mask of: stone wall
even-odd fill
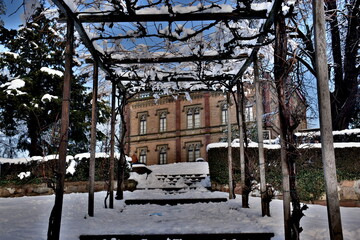
[[[16,197],[29,196],[48,195],[55,194],[52,188],[48,187],[46,183],[41,184],[31,184],[19,185],[11,184],[3,186],[0,186],[0,197]],[[88,182],[83,181],[81,182],[65,182],[65,193],[83,193],[88,192]],[[106,183],[101,181],[95,182],[94,191],[103,191],[107,189]],[[127,181],[125,184],[125,188],[128,190],[133,190],[134,186],[132,181]],[[117,181],[114,181],[114,190],[117,186]]]

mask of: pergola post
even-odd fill
[[[62,110],[61,121],[60,138],[59,155],[57,173],[57,179],[55,193],[55,203],[53,208],[49,219],[48,236],[48,240],[58,240],[60,236],[61,219],[63,202],[64,187],[66,168],[66,162],[68,142],[69,119],[70,107],[70,99],[71,87],[72,69],[73,53],[74,49],[73,45],[74,39],[74,23],[72,19],[68,17],[67,20],[66,48],[65,51],[65,68],[63,89]]]
[[[96,147],[96,136],[97,114],[97,106],[98,84],[98,65],[97,61],[94,61],[93,70],[93,82],[92,105],[92,109],[91,132],[90,151],[89,174],[89,185],[88,208],[88,215],[91,217],[95,216],[94,215],[94,193],[95,173],[95,169]]]
[[[227,132],[228,152],[228,170],[229,178],[228,176],[229,186],[229,199],[233,199],[235,198],[233,182],[233,172],[232,147],[231,142],[232,144],[231,136],[232,138],[231,123],[230,119],[231,115],[230,109],[231,102],[230,97],[231,97],[229,92],[227,92],[227,128],[228,132]]]
[[[269,201],[267,201],[266,194],[267,189],[266,188],[265,165],[264,149],[263,142],[263,119],[262,121],[263,115],[263,103],[262,90],[260,86],[259,72],[257,55],[254,59],[254,74],[255,86],[256,108],[256,117],[258,136],[258,150],[259,158],[260,178],[260,182],[261,202],[262,216],[270,216],[270,210]]]
[[[111,109],[111,124],[110,145],[110,154],[109,175],[109,183],[110,185],[109,190],[110,194],[109,207],[112,208],[114,207],[114,182],[113,184],[114,176],[114,168],[115,140],[115,128],[116,114],[115,110],[116,98],[116,87],[115,82],[116,81],[112,80]]]
[[[246,195],[246,172],[245,157],[244,142],[244,138],[243,113],[242,88],[241,86],[240,79],[237,83],[237,89],[238,107],[237,111],[239,123],[239,156],[241,176],[241,180],[242,198],[242,207],[244,208],[248,208],[248,199]]]
[[[319,108],[322,154],[322,158],[326,190],[327,208],[330,237],[331,240],[343,240],[342,226],[337,188],[336,166],[333,141],[331,115],[330,98],[328,79],[329,81],[328,72],[328,68],[326,52],[326,44],[324,1],[313,0],[313,17],[315,41],[315,46],[317,85]]]

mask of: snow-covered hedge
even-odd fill
[[[321,154],[321,148],[317,145],[304,145],[297,149],[296,163],[298,187],[299,194],[302,200],[314,200],[319,198],[325,190]],[[360,145],[348,143],[339,145],[339,148],[335,148],[336,161],[337,167],[338,181],[360,179]],[[227,150],[227,146],[218,145],[216,148],[214,145],[208,148],[208,158],[211,180],[220,184],[228,184]],[[273,146],[270,148],[265,148],[266,170],[266,182],[272,184],[278,190],[282,190],[282,181],[280,157],[280,149]],[[250,162],[250,170],[251,174],[255,180],[259,181],[258,152],[258,148],[254,146],[248,148],[247,155]],[[233,144],[233,163],[236,182],[240,182],[240,175],[239,152],[238,144]]]
[[[22,158],[16,159],[8,159],[0,158],[0,184],[3,183],[13,182],[21,184],[26,183],[37,183],[55,178],[55,173],[58,155],[51,155],[43,157]],[[90,153],[84,153],[73,156],[68,156],[66,162],[66,181],[84,181],[88,180],[89,166]],[[105,153],[96,153],[95,170],[95,180],[103,180],[108,179],[109,159],[109,155]],[[120,155],[115,153],[115,158],[119,159]],[[117,161],[115,161],[115,173],[117,170]],[[131,161],[131,158],[127,157],[127,161]]]

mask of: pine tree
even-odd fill
[[[0,126],[0,130],[9,137],[19,133],[18,148],[22,150],[27,150],[30,156],[39,155],[41,156],[56,153],[58,144],[58,129],[60,119],[63,75],[64,67],[64,54],[65,41],[54,20],[48,20],[43,13],[43,9],[39,8],[35,12],[30,21],[26,25],[14,32],[2,28],[3,35],[0,41],[10,52],[0,54],[0,67],[3,71],[0,81],[0,118],[4,119]],[[69,154],[88,150],[88,142],[87,133],[90,125],[91,109],[91,94],[87,93],[84,85],[87,75],[79,76],[72,80],[72,94],[69,136]],[[24,85],[15,89],[11,89],[11,83],[16,80]],[[18,131],[23,124],[27,131]]]

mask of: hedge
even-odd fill
[[[0,176],[0,185],[4,185],[10,183],[22,185],[20,184],[38,183],[51,181],[55,181],[56,169],[57,160],[39,161],[34,160],[24,163],[2,163],[0,167],[1,167]],[[74,174],[68,173],[66,174],[65,181],[87,181],[89,174],[89,158],[76,158],[66,163],[66,169],[70,165],[71,161],[75,161],[76,165]],[[109,180],[108,168],[109,170],[109,158],[100,157],[95,159],[95,181]],[[17,175],[22,172],[27,172],[31,172],[31,176],[21,179]],[[119,161],[115,160],[115,181],[117,177],[118,162]],[[126,169],[125,179],[128,179],[130,169]]]
[[[325,191],[321,153],[321,148],[308,148],[306,149],[297,149],[296,165],[297,173],[297,189],[301,200],[308,201],[312,201],[318,199]],[[347,180],[355,180],[360,179],[360,148],[353,147],[349,148],[336,148],[335,153],[338,181]],[[220,147],[218,148],[210,148],[208,151],[208,158],[211,181],[221,184],[228,184],[227,148]],[[280,156],[280,149],[265,149],[266,175],[266,181],[278,190],[282,190],[282,180]],[[254,180],[259,181],[258,148],[248,148],[246,153],[249,158],[250,171]],[[239,148],[233,148],[232,152],[233,156],[233,165],[235,182],[240,182],[240,173],[239,152]]]

